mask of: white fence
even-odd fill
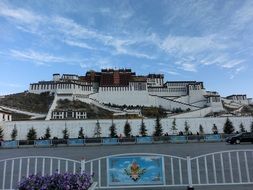
[[[21,177],[27,177],[32,174],[40,174],[43,176],[47,174],[51,175],[55,172],[67,172],[67,171],[75,173],[81,171],[81,162],[79,161],[74,160],[55,157],[41,156],[29,156],[27,157],[23,157],[13,158],[2,160],[0,162],[0,189],[6,190],[7,189],[16,189],[17,187],[18,182],[23,178]]]
[[[18,183],[24,175],[26,177],[32,174],[40,173],[41,175],[50,174],[54,172],[73,172],[73,173],[85,171],[95,175],[93,180],[97,182],[97,189],[110,189],[145,188],[150,187],[154,188],[165,187],[178,187],[176,186],[186,187],[220,185],[253,184],[253,149],[249,149],[243,150],[222,151],[198,156],[192,158],[188,156],[186,158],[162,154],[140,153],[124,154],[112,155],[87,161],[83,160],[79,161],[54,157],[41,156],[13,158],[2,160],[0,162],[0,189],[15,189]],[[117,157],[119,158],[125,156],[133,157],[136,156],[157,156],[162,158],[164,174],[163,184],[155,185],[121,185],[111,186],[108,182],[108,159]]]
[[[197,157],[191,158],[192,175],[193,177],[192,182],[193,186],[210,185],[245,184],[253,184],[253,150],[235,150],[231,151],[227,151],[217,152],[199,156]]]
[[[166,177],[165,179],[165,183],[161,185],[149,185],[148,187],[153,187],[153,188],[158,187],[182,186],[186,186],[188,185],[187,164],[187,159],[185,158],[174,156],[162,154],[139,153],[134,153],[128,154],[120,154],[103,157],[96,159],[90,160],[85,162],[85,167],[86,171],[90,171],[91,174],[94,173],[94,180],[97,181],[97,189],[112,189],[133,188],[137,188],[146,187],[148,186],[144,185],[140,185],[136,186],[135,185],[127,186],[109,186],[108,181],[107,171],[108,169],[108,158],[114,157],[131,156],[159,156],[163,158],[165,164],[164,165],[164,169]]]

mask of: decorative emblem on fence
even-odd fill
[[[129,156],[125,157],[109,157],[107,161],[108,165],[108,183],[110,186],[131,185],[135,185],[154,184],[152,185],[164,184],[164,162],[163,157],[159,156]]]
[[[127,168],[124,169],[124,170],[126,174],[127,175],[131,177],[133,181],[137,181],[141,176],[142,175],[144,174],[146,170],[145,168],[141,168],[139,164],[134,160],[133,161]]]

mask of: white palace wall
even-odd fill
[[[161,106],[166,109],[171,110],[178,108],[182,108],[180,109],[185,110],[189,108],[192,110],[196,110],[197,108],[194,107],[183,103],[177,102],[173,100],[155,96],[150,96],[150,99],[152,103],[151,105],[154,106],[158,107]]]
[[[204,97],[205,91],[206,90],[201,89],[199,90],[190,90],[189,95],[189,102],[190,104],[198,102],[202,102],[202,104],[204,103],[201,101],[204,101],[207,99]]]
[[[50,127],[51,131],[51,137],[55,136],[62,139],[62,130],[67,126],[71,138],[77,138],[80,127],[84,127],[84,132],[87,137],[93,137],[94,133],[94,129],[96,125],[96,120],[70,120],[66,121],[34,121],[4,122],[0,123],[0,126],[3,126],[4,130],[4,140],[10,140],[10,135],[15,125],[18,131],[17,140],[26,139],[27,131],[32,127],[36,128],[38,138],[44,135],[47,127]],[[219,132],[223,132],[223,126],[226,120],[226,117],[214,117],[210,118],[176,118],[176,126],[179,131],[184,131],[184,124],[186,120],[190,127],[190,131],[196,133],[199,129],[200,123],[203,127],[205,133],[211,133],[213,124],[216,124]],[[242,122],[247,131],[250,131],[250,126],[253,121],[253,117],[228,117],[232,122],[234,126],[236,131],[239,130],[239,126]],[[100,125],[102,130],[102,136],[107,137],[109,136],[109,128],[112,122],[111,120],[99,120]],[[163,128],[163,133],[167,132],[172,135],[171,129],[173,118],[161,119],[161,123]],[[132,120],[129,120],[132,129],[132,133],[134,136],[138,135],[141,122],[141,119],[136,119]],[[155,123],[155,119],[144,119],[144,122],[147,128],[149,136],[153,134]],[[122,119],[117,119],[119,120],[114,120],[116,127],[118,135],[123,133],[126,120]]]
[[[108,103],[120,105],[125,105],[123,104],[130,105],[141,105],[150,106],[149,96],[147,91],[135,91],[128,90],[124,91],[99,91],[99,93],[92,95],[89,96],[93,99],[95,99],[102,103],[108,104]]]

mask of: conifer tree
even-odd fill
[[[117,136],[116,127],[114,123],[112,122],[111,126],[110,127],[110,137],[113,138]]]
[[[50,140],[51,135],[51,131],[49,127],[47,127],[45,132],[44,139],[48,140],[49,138]]]
[[[80,129],[78,135],[79,140],[80,139],[84,139],[84,135],[85,136],[83,131],[83,127],[80,127]]]
[[[124,134],[126,137],[130,137],[131,135],[131,127],[128,121],[126,121],[124,128]]]
[[[63,135],[63,139],[68,139],[69,137],[69,133],[67,128],[66,126],[64,130],[62,130]]]
[[[162,126],[160,122],[160,118],[161,117],[157,116],[155,122],[155,130],[153,134],[155,136],[162,136],[163,132]]]
[[[176,118],[174,118],[172,122],[172,126],[171,129],[173,134],[175,134],[178,129],[176,127]]]
[[[3,139],[4,137],[3,130],[1,126],[0,127],[0,139]]]
[[[216,125],[217,124],[213,124],[212,131],[215,135],[216,134],[218,133],[218,129]]]
[[[147,130],[145,124],[143,120],[143,117],[142,119],[140,129],[140,130],[139,134],[144,137],[145,136],[147,136]]]
[[[202,135],[204,134],[204,130],[202,125],[200,123],[199,128],[199,134]]]
[[[241,123],[239,127],[240,128],[240,132],[246,132],[246,131],[243,124]]]
[[[12,140],[16,140],[17,134],[17,129],[15,124],[11,134],[11,138]]]
[[[98,137],[97,138],[101,137],[101,127],[99,122],[97,119],[96,125],[94,129],[94,137]]]
[[[36,140],[37,138],[37,134],[36,130],[32,127],[33,128],[30,128],[27,134],[27,140]]]
[[[232,123],[229,119],[228,117],[224,125],[223,130],[225,134],[229,134],[233,133],[235,129],[234,128],[234,127]]]
[[[188,135],[189,133],[190,126],[189,126],[187,121],[186,120],[184,124],[185,128],[185,134]]]

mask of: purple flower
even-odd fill
[[[92,176],[84,172],[85,173],[76,173],[76,174],[65,172],[67,173],[61,174],[60,175],[57,171],[52,175],[48,175],[42,176],[38,174],[34,175],[34,174],[29,176],[28,178],[23,178],[20,183],[19,181],[18,188],[18,189],[23,190],[31,189],[42,190],[54,189],[55,190],[66,190],[70,189],[81,190],[86,190],[91,186],[92,182]]]

